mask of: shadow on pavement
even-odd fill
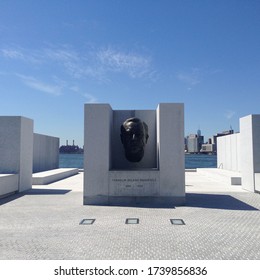
[[[26,195],[62,195],[66,194],[72,190],[68,189],[47,189],[43,188],[41,189],[32,189],[27,192]]]
[[[210,208],[214,209],[235,210],[257,211],[259,211],[260,210],[256,208],[229,195],[217,194],[203,194],[189,193],[187,194],[186,195],[186,207]]]
[[[10,202],[19,198],[23,197],[26,193],[24,192],[20,193],[11,194],[0,199],[0,206]]]
[[[64,195],[71,191],[72,190],[66,189],[33,189],[19,193],[11,194],[7,196],[0,199],[0,206],[15,200],[27,195]]]

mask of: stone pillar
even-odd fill
[[[242,187],[247,190],[252,192],[256,191],[260,191],[260,182],[256,181],[260,172],[260,115],[249,115],[240,119],[240,132],[241,154],[241,165],[242,183]]]
[[[84,133],[84,204],[108,204],[108,172],[110,169],[111,163],[111,159],[110,155],[111,151],[111,146],[112,114],[113,113],[109,104],[85,104],[85,117],[84,124],[85,128]]]
[[[32,186],[32,171],[33,149],[33,120],[27,118],[21,117],[6,117],[4,116],[0,118],[0,173],[5,174],[19,174],[18,185],[18,191],[21,192],[31,188]]]
[[[166,103],[158,104],[157,113],[157,134],[159,163],[160,177],[160,196],[165,197],[175,197],[175,201],[180,202],[177,204],[183,204],[185,199],[185,170],[184,147],[184,104]]]

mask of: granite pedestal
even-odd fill
[[[184,156],[184,104],[164,103],[158,105],[157,110],[112,110],[109,104],[85,104],[85,111],[84,154],[84,204],[97,205],[110,205],[153,203],[181,205],[185,203],[185,179]],[[144,156],[140,162],[131,162],[126,159],[120,136],[120,127],[125,120],[132,117],[139,118],[147,124],[149,137],[145,150]]]

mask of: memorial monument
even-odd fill
[[[174,205],[183,205],[185,201],[185,178],[184,155],[184,104],[166,103],[158,104],[157,110],[113,110],[109,104],[85,104],[84,159],[84,204],[95,205],[115,205],[151,203],[159,204],[170,203]]]

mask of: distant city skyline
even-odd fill
[[[226,131],[224,129],[223,131],[219,131],[212,134],[214,135],[209,135],[208,137],[204,137],[203,133],[204,132],[199,129],[198,130],[184,135],[184,138],[188,138],[187,137],[193,134],[195,135],[199,134],[198,133],[199,130],[201,134],[204,138],[204,143],[208,142],[208,140],[213,138],[213,136],[219,134],[217,133],[222,133]],[[62,141],[60,141],[60,146],[64,146],[68,145],[71,146],[75,145],[76,146],[82,147],[84,146],[84,142],[82,146],[79,145],[74,139],[75,138],[65,139],[66,138],[62,139]],[[231,126],[229,130],[226,130],[227,131],[233,130]],[[236,131],[235,133],[239,132],[240,131]]]
[[[73,140],[81,147],[83,146],[84,126],[84,103],[109,103],[113,109],[156,109],[158,104],[167,102],[184,103],[185,117],[185,136],[200,130],[207,139],[216,133],[233,128],[236,133],[239,129],[239,118],[251,114],[260,114],[260,91],[260,1],[220,0],[221,1],[134,0],[130,1],[106,0],[46,1],[42,2],[31,0],[12,0],[0,2],[0,97],[0,115],[20,115],[33,119],[35,132],[59,137],[61,145]]]

